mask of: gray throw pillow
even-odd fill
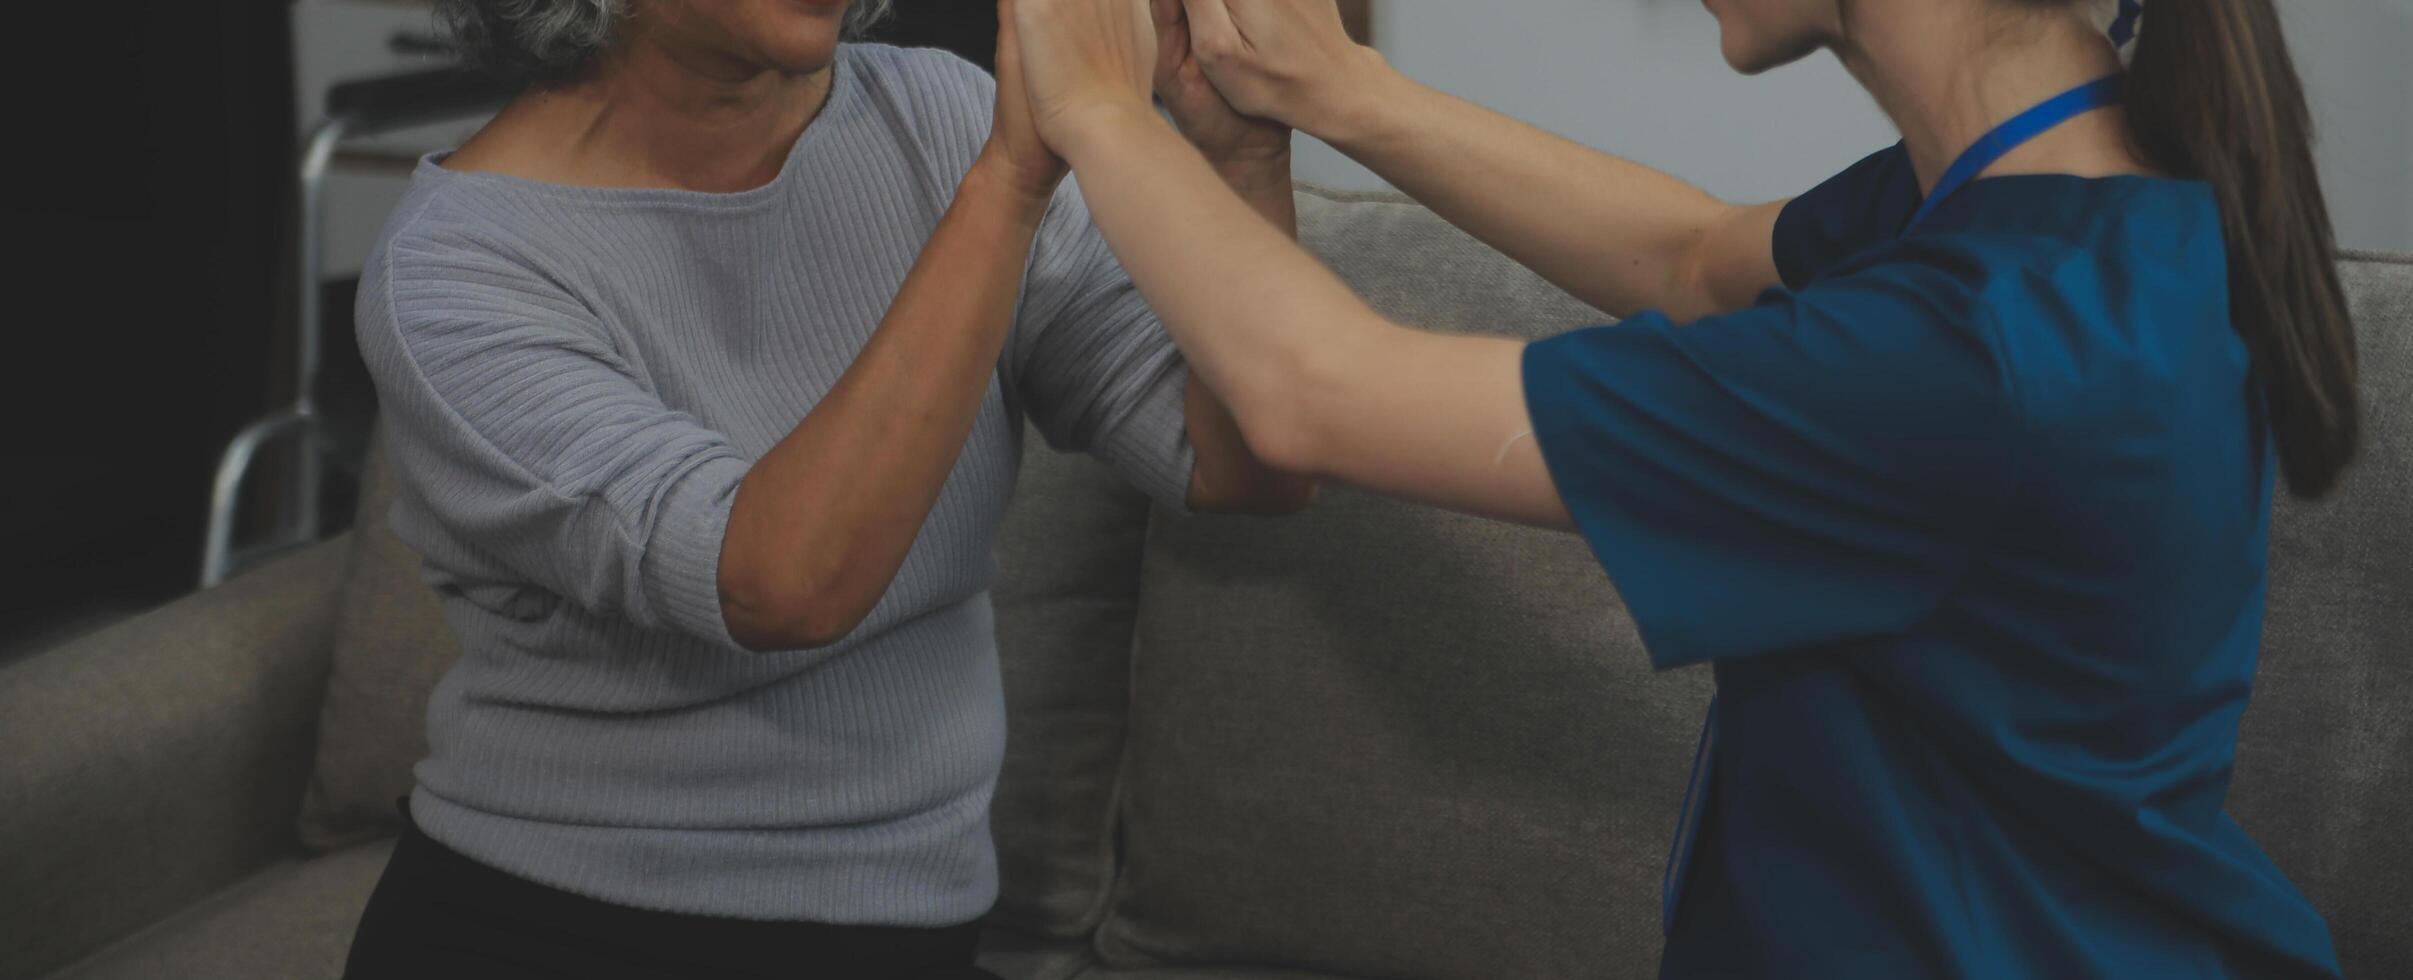
[[[2330,498],[2310,504],[2282,496],[2273,519],[2270,578],[2263,650],[2252,705],[2244,718],[2230,801],[2230,811],[2328,919],[2347,977],[2413,976],[2413,843],[2405,832],[2413,816],[2413,258],[2367,256],[2342,266],[2357,323],[2366,440],[2359,460]]]
[[[1708,692],[1706,671],[1652,674],[1630,620],[1584,543],[1575,536],[1513,528],[1332,487],[1312,513],[1274,522],[1158,514],[1146,559],[1125,792],[1125,864],[1099,950],[1111,965],[1226,964],[1396,978],[1643,977],[1657,973],[1659,881]],[[1605,318],[1411,204],[1386,195],[1311,194],[1302,198],[1302,238],[1381,311],[1418,327],[1539,337]]]
[[[1115,809],[1128,709],[1130,659],[1149,500],[1099,461],[1051,451],[1034,431],[1028,431],[1019,485],[998,544],[1000,572],[994,593],[1008,707],[1008,735],[1003,773],[992,808],[992,832],[998,846],[1002,893],[992,923],[1028,933],[1064,939],[1086,939],[1103,917],[1114,868]]]
[[[373,441],[356,518],[350,574],[338,616],[332,668],[322,709],[316,758],[297,826],[304,845],[326,852],[399,832],[402,822],[394,803],[414,787],[412,768],[427,752],[425,725],[427,699],[436,682],[458,657],[458,645],[442,616],[434,592],[422,581],[420,557],[397,538],[387,517],[396,491],[381,435]]]

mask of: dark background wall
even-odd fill
[[[895,44],[946,48],[985,68],[993,69],[996,35],[995,3],[984,0],[898,0],[893,16],[875,31],[871,39]]]
[[[190,588],[198,560],[210,467],[217,447],[267,403],[293,128],[285,8],[278,0],[24,5],[9,12],[10,53],[0,63],[8,142],[0,217],[10,246],[0,253],[7,288],[0,298],[8,373],[0,385],[0,644],[0,651],[26,636],[109,611],[148,605]]]

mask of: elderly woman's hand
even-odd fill
[[[1022,54],[1014,18],[1016,0],[998,0],[999,32],[996,59],[997,94],[991,135],[982,156],[1007,181],[1020,190],[1043,197],[1050,196],[1067,171],[1067,165],[1043,141],[1030,106],[1022,68]]]
[[[1021,64],[1037,126],[1052,148],[1062,151],[1088,121],[1104,116],[1154,113],[1149,97],[1157,50],[1149,0],[1016,0],[1015,18],[1021,45]]]
[[[1184,0],[1191,45],[1199,67],[1238,112],[1276,120],[1328,139],[1346,126],[1356,106],[1393,73],[1379,54],[1349,38],[1334,0]]]
[[[1278,121],[1237,112],[1208,78],[1193,51],[1183,0],[1153,0],[1154,21],[1159,41],[1154,89],[1181,132],[1221,169],[1280,165],[1286,180],[1292,130]]]

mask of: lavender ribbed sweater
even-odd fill
[[[1192,463],[1182,424],[1183,366],[1067,185],[1042,226],[1007,350],[962,455],[893,585],[861,630],[832,647],[758,656],[731,642],[716,599],[716,565],[735,490],[751,462],[789,432],[838,379],[873,332],[986,136],[992,95],[989,78],[951,55],[853,44],[841,50],[831,97],[771,184],[738,194],[575,188],[421,165],[365,275],[357,319],[402,485],[393,526],[422,557],[464,654],[434,692],[412,814],[429,835],[472,858],[528,879],[624,905],[741,918],[931,926],[971,921],[996,899],[996,871],[986,814],[1004,749],[1003,704],[989,597],[992,542],[1013,485],[1025,416],[1058,445],[1095,451],[1162,502],[1180,504]]]

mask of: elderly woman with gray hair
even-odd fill
[[[987,583],[1026,418],[1055,445],[1094,452],[1166,505],[1269,513],[1303,506],[1314,486],[1261,465],[1214,394],[1192,380],[1031,124],[1008,17],[997,83],[952,55],[840,42],[884,12],[875,0],[443,0],[442,10],[466,49],[529,87],[466,145],[422,161],[364,276],[357,319],[402,483],[393,526],[422,557],[464,654],[435,691],[406,834],[362,918],[346,972],[349,977],[975,977],[976,923],[998,892],[986,812],[1003,753],[1003,703]],[[1165,105],[1269,221],[1291,226],[1286,129],[1235,114],[1185,60],[1177,4],[1167,3]]]

